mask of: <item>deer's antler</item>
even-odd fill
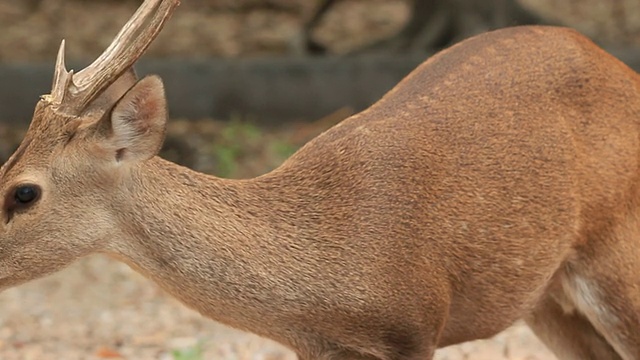
[[[87,106],[94,99],[139,59],[159,33],[165,23],[170,17],[180,0],[146,0],[123,27],[109,46],[94,62],[76,74],[72,71],[67,71],[65,64],[65,40],[62,41],[57,58],[51,94],[46,99],[57,107],[58,111],[71,115],[76,115],[82,112]]]

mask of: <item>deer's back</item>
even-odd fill
[[[364,189],[396,198],[406,196],[421,202],[428,197],[431,210],[440,207],[464,214],[472,212],[473,207],[462,206],[465,199],[486,202],[485,213],[520,204],[536,216],[549,212],[549,205],[561,208],[562,213],[579,213],[591,222],[602,216],[590,211],[613,209],[634,190],[638,164],[640,103],[638,74],[573,30],[553,27],[527,26],[498,30],[465,41],[429,59],[369,109],[346,120],[307,144],[284,165],[311,183],[329,173],[332,180],[347,189],[366,185]]]

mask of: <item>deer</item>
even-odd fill
[[[3,201],[0,229],[0,291],[54,273],[91,254],[105,254],[131,267],[187,306],[214,321],[279,342],[296,353],[301,360],[430,360],[438,348],[493,336],[522,319],[559,359],[640,359],[640,80],[637,73],[580,33],[569,28],[537,25],[508,27],[470,37],[426,59],[380,99],[313,138],[274,169],[254,178],[225,179],[183,167],[159,157],[169,115],[163,82],[158,75],[137,76],[135,65],[177,7],[179,0],[145,0],[101,56],[78,73],[66,69],[63,39],[56,61],[51,92],[40,97],[21,145],[0,169],[0,189]]]

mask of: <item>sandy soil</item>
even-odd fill
[[[69,360],[114,358],[135,359],[182,359],[171,354],[174,350],[194,348],[200,342],[203,351],[201,359],[240,360],[295,360],[295,355],[274,342],[229,328],[202,317],[161,292],[157,287],[122,264],[101,256],[94,256],[80,261],[62,272],[0,294],[0,358],[8,360],[45,360],[64,359]],[[487,341],[477,341],[439,350],[436,360],[500,360],[504,359],[549,360],[555,359],[521,323]]]

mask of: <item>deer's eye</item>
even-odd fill
[[[29,205],[33,203],[38,199],[40,194],[40,188],[34,185],[23,185],[16,188],[14,194],[14,200],[16,204],[20,206]]]
[[[4,209],[6,213],[6,222],[11,221],[16,211],[24,210],[35,204],[41,196],[42,189],[39,186],[31,184],[23,184],[18,186],[17,186],[8,192],[4,204]]]

